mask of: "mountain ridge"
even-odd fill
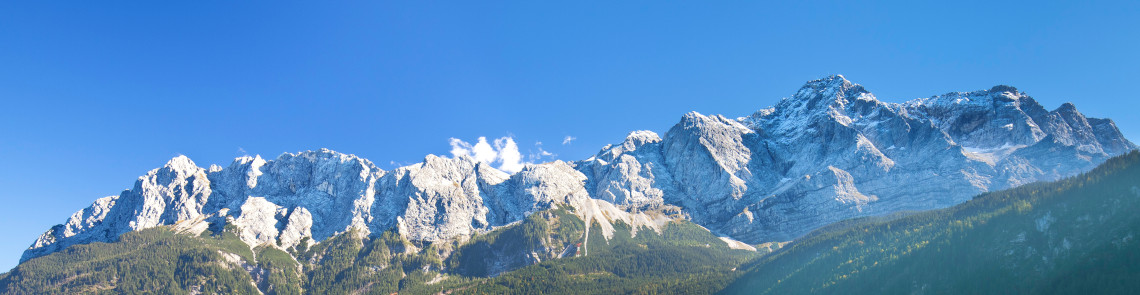
[[[386,171],[362,158],[325,149],[283,154],[273,161],[251,156],[238,158],[227,167],[201,168],[182,155],[141,177],[132,189],[99,200],[43,234],[23,255],[21,262],[77,244],[113,240],[122,233],[172,223],[200,233],[221,224],[235,224],[249,246],[302,247],[352,229],[374,234],[393,229],[409,240],[429,243],[464,238],[521,220],[533,212],[567,206],[588,224],[596,220],[609,237],[618,219],[636,229],[660,230],[660,225],[677,218],[690,219],[715,233],[751,244],[790,240],[820,226],[847,218],[944,207],[959,203],[977,193],[1075,174],[1137,146],[1125,139],[1110,119],[1087,118],[1068,103],[1050,112],[1013,87],[996,86],[988,90],[953,93],[901,103],[882,103],[863,87],[837,75],[812,81],[774,106],[737,119],[689,112],[663,136],[649,131],[632,131],[621,144],[608,146],[586,160],[528,165],[516,174],[508,174],[466,156],[450,158],[428,155],[423,162]]]

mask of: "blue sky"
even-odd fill
[[[369,158],[385,169],[421,161],[426,154],[448,155],[450,137],[469,142],[512,135],[524,157],[545,150],[564,160],[585,159],[605,144],[619,142],[630,130],[666,131],[687,111],[742,116],[771,105],[809,80],[838,73],[866,87],[884,101],[895,102],[954,91],[972,91],[1006,83],[1029,93],[1050,109],[1071,100],[1088,116],[1113,118],[1131,140],[1140,135],[1136,92],[1140,45],[1140,5],[1134,2],[1014,2],[906,1],[867,3],[787,0],[794,3],[611,1],[461,3],[361,1],[332,6],[297,1],[241,3],[227,1],[135,2],[12,1],[0,3],[0,195],[0,270],[14,266],[23,250],[41,233],[99,197],[113,195],[132,186],[137,177],[182,153],[203,166],[228,163],[236,156],[259,154],[265,157],[324,147]]]

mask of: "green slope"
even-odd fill
[[[249,273],[240,268],[230,266],[218,262],[225,261],[222,253],[231,253],[250,261],[254,253],[233,235],[228,233],[217,237],[195,237],[176,234],[164,228],[157,228],[123,234],[119,242],[78,245],[50,255],[26,261],[8,273],[0,277],[0,294],[78,294],[82,293],[131,294],[187,294],[194,290],[209,294],[246,294],[257,293]]]
[[[966,203],[946,209],[912,214],[889,220],[871,218],[847,221],[815,232],[746,266],[747,272],[722,292],[727,294],[1140,294],[1140,205],[1140,153],[1133,152],[1110,160],[1093,171],[1058,182],[1032,184],[1008,190],[981,195]]]
[[[720,289],[729,283],[738,265],[760,255],[755,252],[729,249],[723,242],[701,227],[688,222],[674,222],[662,230],[661,235],[649,230],[640,231],[636,236],[631,236],[628,225],[616,223],[614,236],[607,241],[601,234],[600,228],[596,225],[591,228],[587,246],[589,255],[547,261],[502,274],[491,279],[477,281],[470,285],[452,290],[453,294],[708,294]]]
[[[124,234],[119,241],[74,246],[62,251],[27,261],[6,274],[0,274],[0,294],[257,294],[433,294],[448,291],[459,294],[646,293],[685,290],[700,293],[710,293],[728,284],[736,267],[760,255],[755,252],[731,249],[706,230],[688,222],[674,222],[665,227],[661,234],[645,228],[632,237],[628,225],[618,223],[615,236],[608,240],[602,236],[597,224],[593,224],[587,246],[590,255],[578,255],[578,243],[585,241],[586,224],[561,208],[536,213],[521,222],[463,241],[429,244],[414,244],[389,231],[370,237],[350,231],[304,249],[250,248],[238,240],[230,226],[216,234],[208,232],[200,236],[179,235],[166,226]],[[529,253],[565,253],[567,258],[547,259],[536,265]]]
[[[417,252],[405,251],[415,246],[389,231],[371,239],[354,232],[348,232],[303,250],[291,249],[287,252],[273,247],[250,248],[228,230],[214,236],[207,233],[197,237],[175,233],[165,226],[123,234],[117,242],[79,245],[20,264],[10,272],[0,276],[0,294],[259,294],[389,294],[394,292],[435,293],[448,286],[448,279],[430,287],[426,282],[438,276],[442,266],[438,246],[430,246]]]

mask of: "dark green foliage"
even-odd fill
[[[634,238],[630,233],[630,227],[620,223],[615,225],[614,236],[607,241],[602,235],[602,231],[596,223],[591,227],[588,242],[588,255],[547,261],[503,274],[499,276],[453,290],[453,294],[621,294],[625,293],[648,294],[668,293],[689,294],[707,294],[719,289],[728,283],[735,266],[759,254],[748,251],[730,249],[721,241],[706,230],[687,222],[669,224],[660,235],[648,229],[642,229]]]
[[[233,236],[213,237],[194,237],[176,234],[164,228],[157,228],[126,233],[116,243],[96,243],[72,246],[63,251],[26,261],[0,279],[0,294],[67,294],[90,293],[125,294],[188,294],[194,291],[223,294],[256,294],[257,290],[250,285],[251,277],[242,269],[217,262],[225,260],[219,252],[251,254],[248,248],[238,242],[242,248],[231,248]]]
[[[950,208],[908,215],[889,220],[873,218],[848,221],[841,225],[819,230],[780,250],[749,264],[749,272],[726,289],[724,293],[763,294],[924,294],[1140,294],[1140,222],[1140,166],[1140,153],[1133,152],[1110,160],[1093,171],[1058,182],[1032,184],[1004,191],[983,194],[966,203]]]
[[[344,277],[355,275],[361,271],[357,270],[370,267],[361,265],[358,269],[352,269],[356,259],[363,246],[363,242],[355,232],[336,236],[314,246],[308,251],[299,255],[298,260],[307,262],[308,287],[309,291],[319,294],[328,294],[338,286],[334,284],[340,282]],[[348,290],[340,290],[340,293],[347,293]],[[361,283],[359,287],[364,287]]]
[[[396,292],[417,294],[436,293],[451,285],[455,281],[463,280],[450,279],[439,272],[443,265],[440,245],[427,245],[417,253],[415,245],[392,232],[385,232],[371,239],[354,232],[339,235],[320,243],[305,251],[301,251],[297,257],[303,264],[308,278],[305,285],[307,294],[388,294]],[[432,284],[427,283],[437,278],[441,280]]]
[[[616,224],[614,236],[607,240],[596,223],[589,232],[588,256],[577,255],[580,243],[587,243],[585,222],[561,208],[533,214],[522,222],[474,237],[463,243],[413,244],[394,232],[385,232],[369,237],[355,231],[339,234],[320,243],[281,250],[267,245],[251,249],[237,238],[232,225],[216,226],[219,230],[196,236],[177,234],[164,227],[124,234],[117,242],[80,245],[26,262],[9,273],[0,274],[0,291],[5,294],[75,294],[79,293],[222,294],[373,294],[433,294],[441,292],[522,294],[545,293],[709,293],[727,284],[733,269],[757,253],[731,249],[706,230],[688,222],[670,223],[661,234],[642,227],[635,237],[627,224]],[[543,257],[544,262],[532,266],[534,257]],[[570,258],[548,259],[563,254]]]
[[[391,232],[384,233],[373,239],[362,238],[356,231],[342,234],[298,253],[296,261],[289,253],[276,248],[263,246],[252,251],[231,232],[223,232],[215,236],[204,234],[197,237],[173,233],[167,228],[161,227],[123,234],[118,242],[77,245],[60,252],[27,261],[8,273],[0,274],[0,294],[139,294],[188,294],[196,291],[206,294],[258,294],[258,289],[265,294],[389,294],[393,292],[432,293],[440,291],[456,282],[467,282],[461,279],[442,280],[430,285],[425,283],[438,277],[442,262],[438,247],[430,245],[418,252],[404,253],[406,249],[415,249],[412,244]],[[232,255],[233,263],[222,255]]]
[[[584,221],[562,209],[543,211],[530,215],[520,223],[480,236],[474,237],[449,257],[447,263],[452,273],[475,277],[487,277],[508,269],[500,269],[505,267],[516,268],[532,264],[534,259],[526,256],[532,252],[558,255],[571,244],[582,242],[584,233]]]
[[[263,290],[267,290],[267,293],[286,294],[301,294],[304,280],[300,271],[300,264],[289,254],[277,248],[267,247],[262,246],[257,249],[257,266],[265,271],[266,279],[259,288]]]

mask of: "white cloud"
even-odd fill
[[[490,163],[496,161],[498,154],[496,150],[488,143],[485,137],[479,137],[477,142],[471,150],[473,154],[472,156],[476,161],[481,162]]]
[[[563,140],[562,143],[563,145],[570,144],[573,140],[578,139],[575,137],[567,135]]]
[[[536,141],[534,145],[534,149],[530,150],[526,156],[527,160],[532,163],[540,163],[555,159],[557,155],[544,149],[542,141]]]
[[[556,155],[548,151],[544,150],[542,146],[544,144],[540,141],[539,141],[535,143],[535,146],[538,151],[536,158],[539,157],[552,157]]]
[[[518,172],[524,167],[524,163],[521,162],[522,157],[520,153],[517,145],[513,138],[508,137],[504,137],[495,140],[495,146],[499,152],[498,157],[501,164],[499,168],[501,170],[512,174]]]
[[[453,157],[470,156],[471,145],[459,139],[455,138],[450,138],[449,143],[452,148],[450,152]]]
[[[498,156],[498,152],[488,143],[485,137],[479,137],[477,143],[473,145],[456,138],[450,138],[449,142],[452,148],[450,152],[454,157],[467,156],[472,158],[479,162],[490,163],[495,162]]]
[[[473,145],[456,138],[451,138],[449,142],[451,146],[451,153],[453,157],[468,156],[476,161],[492,165],[499,164],[498,169],[512,174],[521,170],[528,162],[522,162],[523,155],[519,152],[518,145],[510,136],[498,138],[494,140],[494,147],[489,143],[485,137],[479,137],[477,143]]]

